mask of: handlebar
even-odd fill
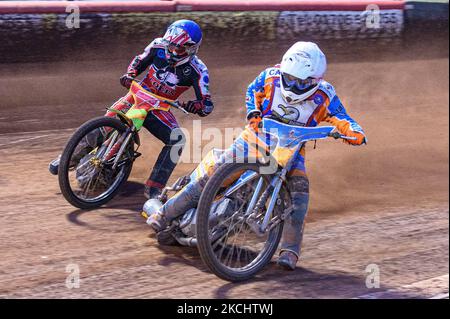
[[[339,138],[347,140],[357,140],[357,138],[356,137],[352,137],[343,135],[338,132],[333,132],[329,134],[329,136],[334,138],[335,139],[339,139]]]
[[[176,102],[169,101],[167,100],[163,100],[163,102],[175,108],[180,110],[186,114],[188,114],[190,113],[183,108]]]
[[[162,100],[159,98],[161,101],[175,108],[180,110],[186,114],[189,114],[188,110],[187,112],[183,107],[182,108],[178,102],[174,102],[167,100],[164,99]],[[134,77],[133,82],[139,83],[142,80],[138,80],[135,78]],[[148,100],[144,101],[141,103],[146,102],[148,102],[146,101]]]

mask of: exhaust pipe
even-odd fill
[[[197,239],[193,237],[187,237],[189,238],[182,237],[178,237],[174,236],[175,238],[181,245],[186,246],[193,247],[197,247]]]

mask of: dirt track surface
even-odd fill
[[[139,213],[145,200],[142,194],[144,182],[161,146],[146,132],[143,137],[144,155],[136,164],[130,181],[120,196],[101,209],[90,211],[78,210],[68,204],[60,194],[56,178],[47,172],[48,162],[57,155],[74,129],[89,118],[103,114],[103,109],[124,93],[118,86],[117,79],[125,67],[126,61],[108,61],[93,64],[86,60],[71,64],[43,63],[0,65],[0,92],[3,100],[0,109],[0,297],[13,298],[280,298],[350,298],[391,290],[403,290],[396,297],[428,297],[448,292],[449,211],[448,206],[449,58],[422,57],[426,50],[413,52],[399,52],[393,59],[378,52],[380,62],[330,62],[328,76],[348,110],[366,130],[369,141],[367,146],[354,148],[330,140],[318,143],[317,149],[308,148],[307,160],[312,196],[301,261],[294,272],[283,272],[272,263],[252,281],[236,285],[223,281],[207,271],[194,248],[158,246]],[[206,55],[203,60],[209,65],[216,108],[215,113],[202,121],[202,127],[241,127],[244,123],[244,89],[266,65],[278,63],[282,50],[259,56],[256,62],[247,58],[229,61]],[[81,276],[80,289],[68,289],[65,284],[67,264],[78,264]],[[381,288],[366,289],[366,267],[371,264],[379,265]],[[172,177],[188,172],[196,164],[180,164]],[[191,129],[193,117],[177,114],[182,126]],[[417,282],[426,286],[422,289],[401,289]]]

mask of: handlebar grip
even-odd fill
[[[188,112],[178,104],[178,103],[166,100],[163,100],[163,102],[170,105],[171,106],[180,110],[186,114],[189,114],[189,112]]]
[[[329,136],[335,138],[333,139],[338,139],[342,137],[342,135],[338,132],[333,132],[329,134]]]
[[[349,140],[357,140],[357,138],[355,137],[345,136],[341,136],[342,139]]]
[[[343,135],[338,132],[333,132],[329,134],[329,136],[335,138],[333,139],[338,139],[340,138],[346,140],[357,140],[357,138],[355,137],[347,136]]]
[[[163,100],[161,101],[169,105],[174,107],[177,108],[179,107],[178,103],[167,100]]]

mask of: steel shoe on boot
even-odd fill
[[[58,171],[61,155],[58,156],[58,157],[51,162],[50,161],[49,168],[48,167],[49,171],[52,175],[58,175]]]
[[[163,230],[167,228],[168,224],[167,220],[162,212],[158,211],[149,216],[146,223],[153,229],[155,233],[158,233]]]
[[[288,251],[282,251],[278,259],[277,264],[285,269],[289,270],[293,270],[296,268],[296,264],[298,260],[298,259],[297,255],[292,252]]]

